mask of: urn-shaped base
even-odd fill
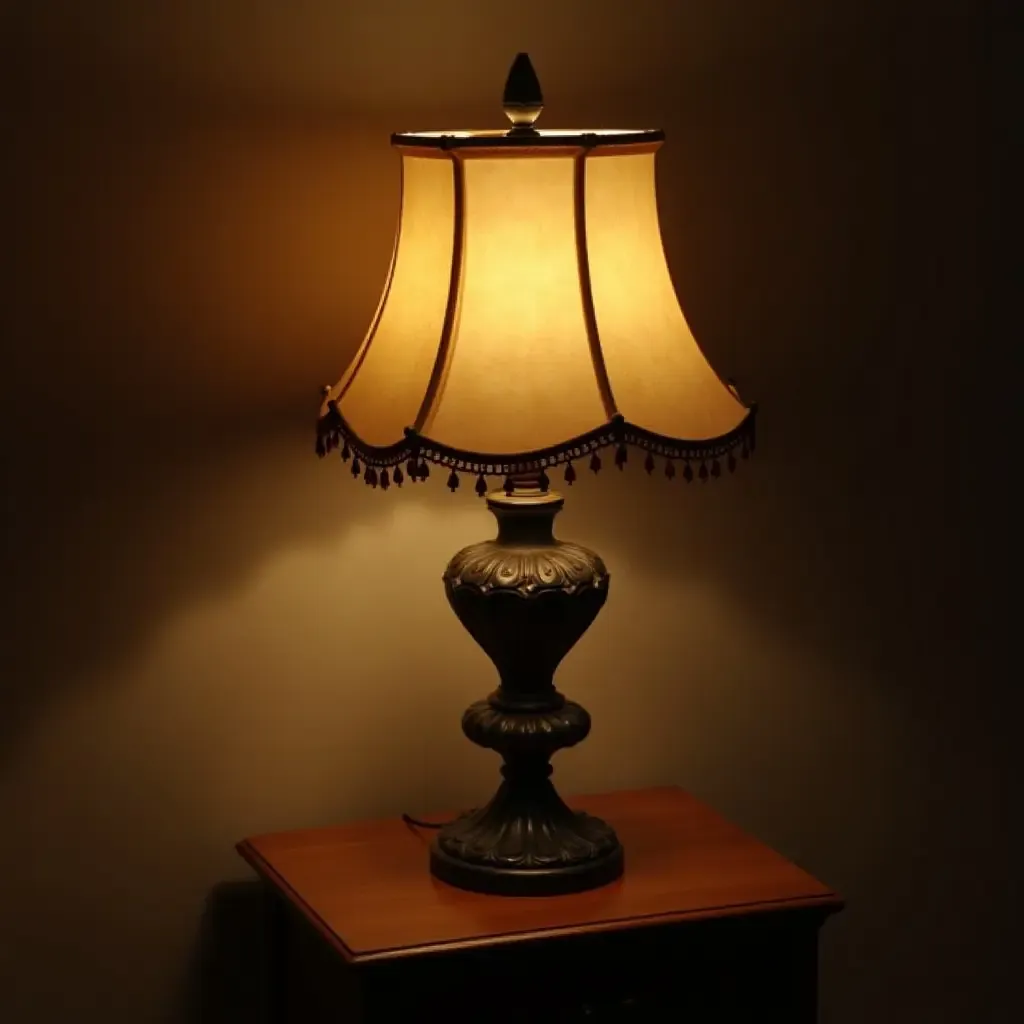
[[[488,699],[472,705],[463,717],[463,730],[471,741],[502,754],[504,782],[486,807],[469,812],[443,828],[431,848],[431,869],[437,877],[461,888],[502,895],[549,895],[580,891],[608,883],[623,872],[623,851],[611,825],[566,806],[550,783],[550,756],[585,739],[590,729],[590,717],[580,705],[566,700],[553,686],[554,669],[594,619],[606,600],[609,576],[601,559],[591,550],[553,538],[552,523],[564,500],[558,495],[537,489],[488,496],[488,505],[499,521],[499,537],[464,549],[453,558],[443,576],[448,599],[460,620],[497,666],[502,683]]]

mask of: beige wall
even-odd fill
[[[973,27],[947,3],[900,15],[864,2],[556,3],[504,7],[476,2],[42,2],[2,4],[3,95],[4,595],[0,729],[0,1018],[9,1023],[183,1021],[211,959],[233,963],[230,948],[197,953],[201,916],[215,885],[248,876],[231,848],[243,834],[470,802],[494,786],[496,763],[460,737],[458,715],[491,684],[490,668],[444,605],[438,574],[450,553],[491,529],[475,499],[432,485],[411,494],[369,492],[311,454],[318,385],[337,376],[373,309],[386,266],[398,195],[391,129],[499,124],[497,97],[512,53],[530,48],[549,97],[548,126],[619,122],[669,130],[659,174],[668,252],[685,307],[711,359],[763,403],[762,448],[740,475],[712,487],[686,489],[631,469],[578,485],[560,529],[603,552],[616,577],[608,609],[561,670],[560,685],[594,712],[593,738],[558,760],[558,778],[567,792],[679,781],[846,893],[850,909],[826,930],[823,997],[830,1023],[988,1020],[1004,974],[1005,763],[1009,750],[989,574],[1001,507],[997,476],[984,472],[989,443],[976,255]]]

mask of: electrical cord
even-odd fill
[[[401,820],[406,824],[413,827],[425,829],[440,829],[451,823],[450,821],[432,822],[418,819],[406,813],[401,813]]]

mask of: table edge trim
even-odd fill
[[[734,918],[752,914],[758,915],[790,910],[822,910],[822,919],[842,910],[845,902],[834,892],[764,902],[728,904],[691,911],[668,911],[623,918],[608,918],[599,921],[433,942],[402,947],[384,947],[362,951],[353,950],[285,879],[269,863],[247,839],[236,844],[237,851],[261,877],[275,886],[349,964],[356,965],[456,952],[488,946],[501,946],[525,942],[629,930],[655,925],[694,922],[711,918]]]
[[[236,844],[236,849],[240,856],[266,881],[272,884],[321,934],[326,941],[342,956],[346,963],[353,964],[361,959],[360,954],[355,953],[292,886],[269,863],[247,839]]]

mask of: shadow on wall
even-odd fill
[[[2,337],[8,390],[2,408],[4,448],[4,575],[8,589],[1,758],[32,708],[45,705],[54,691],[128,656],[175,610],[238,586],[279,548],[322,540],[338,529],[339,513],[307,475],[291,473],[287,450],[310,452],[320,377],[337,373],[362,333],[387,263],[398,176],[386,147],[354,118],[341,131],[332,113],[304,117],[146,89],[129,93],[93,78],[53,82],[42,76],[19,90],[6,117],[10,146],[0,176],[7,213]],[[358,521],[362,493],[347,498],[345,515]]]
[[[257,1024],[272,1024],[273,992],[275,963],[270,922],[272,912],[262,883],[254,881],[223,882],[214,887],[206,902],[178,1011],[182,1020],[208,1023],[244,1020]]]

